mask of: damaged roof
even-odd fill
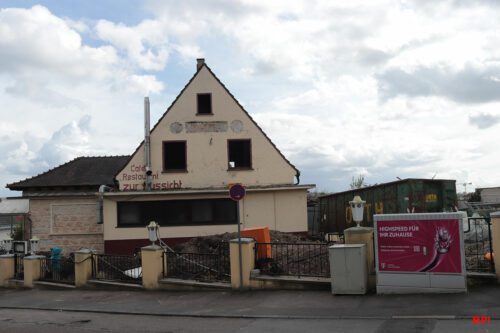
[[[126,155],[122,156],[109,156],[87,157],[79,157],[36,176],[17,182],[5,185],[12,190],[24,190],[32,188],[67,187],[91,187],[103,185],[107,185],[112,186],[114,175],[125,166],[130,156]]]

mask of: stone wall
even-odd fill
[[[97,198],[93,197],[82,197],[80,198],[64,198],[30,199],[30,211],[32,222],[32,235],[40,238],[40,251],[48,251],[53,247],[58,247],[63,248],[63,255],[68,255],[72,252],[83,248],[95,250],[98,253],[103,253],[104,249],[103,234],[103,230],[102,225],[97,224],[96,208]]]

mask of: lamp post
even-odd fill
[[[351,208],[353,219],[356,223],[358,228],[360,227],[360,224],[363,220],[363,212],[366,201],[364,201],[359,197],[361,196],[355,196],[352,201],[349,201],[350,206]]]
[[[35,236],[31,239],[30,240],[31,254],[34,255],[35,255],[38,250],[39,246],[39,238]]]
[[[149,225],[147,227],[149,239],[154,247],[155,243],[158,239],[158,225],[155,221],[151,221]]]

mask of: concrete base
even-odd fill
[[[252,270],[250,278],[250,288],[254,290],[264,289],[277,290],[329,290],[331,285],[331,278],[309,277],[283,276],[278,275],[274,276],[268,275],[260,275],[260,270]]]
[[[462,288],[458,289],[450,288],[446,289],[438,288],[429,288],[407,287],[398,287],[390,286],[386,287],[382,286],[377,286],[377,294],[424,294],[422,293],[431,294],[436,294],[451,293],[449,294],[458,293],[466,293],[467,291]]]
[[[370,227],[353,227],[344,230],[345,244],[366,244],[366,256],[368,280],[368,289],[374,289],[376,285],[376,280],[372,277],[375,273],[375,263],[374,240],[374,229]]]
[[[171,290],[175,290],[177,291],[181,290],[188,291],[193,290],[191,291],[210,290],[231,290],[232,288],[230,283],[218,282],[202,282],[190,280],[177,279],[171,278],[163,279],[159,281],[161,289]]]

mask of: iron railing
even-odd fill
[[[24,255],[20,254],[14,254],[14,279],[23,280],[24,280]]]
[[[75,280],[75,264],[74,260],[72,256],[68,257],[63,257],[56,259],[52,259],[49,257],[42,258],[40,261],[40,276],[39,280],[44,281],[61,283],[74,284]]]
[[[329,244],[325,243],[255,243],[255,250],[256,266],[263,274],[319,277],[330,277],[329,256],[328,248]]]
[[[230,281],[230,267],[229,246],[229,242],[219,242],[213,253],[186,253],[164,252],[163,269],[163,276],[166,278],[177,278],[204,281]]]
[[[491,234],[491,219],[484,217],[473,217],[468,219],[467,225],[464,228],[464,244],[465,250],[466,268],[468,272],[491,273],[495,273],[495,267],[492,252],[493,254]]]
[[[119,255],[97,254],[92,255],[92,279],[111,281],[121,281],[131,283],[142,283],[142,264],[141,255],[131,256]]]

